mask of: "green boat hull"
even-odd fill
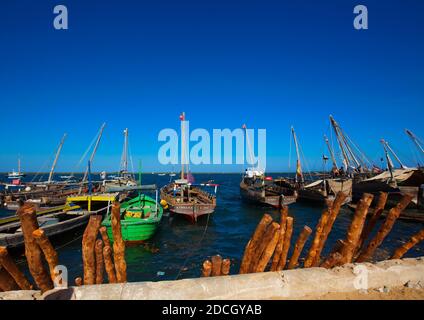
[[[145,195],[141,195],[121,204],[121,229],[123,240],[127,242],[142,242],[150,239],[156,232],[159,226],[163,213],[163,207],[153,199]],[[113,235],[110,217],[109,215],[101,224],[106,227],[109,238],[113,243]],[[128,216],[128,213],[136,213],[142,212],[151,214],[148,218],[132,217]],[[157,215],[155,213],[157,205]]]

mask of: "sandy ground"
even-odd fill
[[[383,289],[378,290],[374,289],[365,291],[359,291],[347,293],[329,293],[322,296],[314,297],[315,296],[304,297],[304,299],[309,300],[424,300],[424,288],[419,289],[403,287],[396,287],[389,290]]]

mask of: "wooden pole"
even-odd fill
[[[293,230],[293,218],[291,217],[287,217],[284,244],[283,248],[277,268],[277,271],[280,271],[284,269],[286,264],[288,254],[290,247]]]
[[[423,229],[419,231],[419,232],[412,236],[410,240],[397,249],[395,251],[391,259],[399,259],[403,257],[406,252],[410,250],[413,247],[420,242],[424,240],[424,229]]]
[[[341,254],[343,258],[341,259],[340,264],[343,264],[352,262],[355,253],[357,249],[360,238],[369,208],[373,200],[374,196],[371,194],[364,193],[356,208],[355,213],[350,226],[348,230],[344,246],[341,249]]]
[[[25,276],[19,269],[13,260],[8,253],[7,249],[4,247],[0,247],[0,266],[4,267],[1,270],[8,273],[12,277],[14,281],[20,289],[25,290],[31,290],[32,286]],[[13,283],[10,281],[6,275],[3,275],[4,287],[7,288],[11,287]],[[3,291],[7,291],[10,289],[5,290]]]
[[[292,269],[298,266],[298,262],[300,255],[307,240],[312,232],[311,228],[305,225],[301,233],[296,242],[294,250],[291,258],[288,265],[287,269]]]
[[[276,223],[272,223],[275,224],[275,228],[273,228],[273,234],[270,240],[266,246],[262,254],[254,271],[255,272],[264,272],[267,265],[273,254],[278,242],[280,235],[280,227],[281,226]]]
[[[359,249],[362,247],[369,235],[371,233],[382,214],[384,210],[387,201],[388,195],[388,193],[382,192],[380,192],[379,195],[378,202],[376,206],[373,211],[373,213],[369,220],[366,224],[361,235],[358,247]]]
[[[254,233],[252,237],[246,246],[244,254],[242,260],[239,273],[241,274],[248,273],[251,262],[256,249],[261,240],[266,229],[273,219],[269,214],[265,214],[257,226]]]
[[[334,223],[347,196],[346,194],[340,191],[338,192],[334,201],[332,205],[329,209],[329,214],[328,221],[323,230],[318,247],[317,247],[314,261],[311,265],[315,267],[320,264],[321,254],[326,242],[334,224]]]
[[[103,227],[100,227],[99,231],[100,233],[105,247],[108,246],[112,247],[111,246],[111,245],[107,232],[107,228],[105,226],[101,226]]]
[[[320,267],[329,269],[339,264],[343,257],[339,252],[333,252],[335,253],[331,253],[327,259],[322,263]]]
[[[279,236],[278,241],[275,250],[273,258],[271,267],[271,271],[276,271],[278,266],[278,263],[280,259],[284,244],[286,226],[288,214],[288,208],[289,207],[285,206],[281,208],[280,223]]]
[[[2,267],[0,265],[0,292],[3,291],[14,291],[20,289],[18,285],[11,275]]]
[[[222,262],[221,271],[221,275],[225,276],[230,274],[231,263],[230,259],[223,259]]]
[[[275,222],[272,222],[268,227],[265,232],[261,240],[254,253],[249,270],[252,273],[257,272],[258,266],[265,251],[269,244],[272,242],[275,235],[275,232],[278,232],[279,228],[279,224]],[[275,245],[274,248],[275,250]]]
[[[220,255],[216,255],[211,258],[212,262],[212,265],[211,276],[220,276],[221,274],[222,261],[222,257]]]
[[[75,285],[79,287],[80,286],[82,285],[83,281],[81,277],[77,277],[76,279],[75,277]]]
[[[115,201],[112,206],[112,213],[111,217],[113,238],[114,242],[113,243],[113,251],[116,275],[118,283],[122,283],[127,281],[125,254],[125,243],[122,238],[120,206],[119,202]]]
[[[98,232],[102,219],[102,215],[91,215],[87,226],[84,232],[82,242],[82,252],[84,275],[84,285],[91,285],[95,284],[96,277],[95,274],[96,270],[95,255],[95,244]]]
[[[305,260],[304,264],[304,268],[308,268],[311,267],[314,261],[317,254],[317,252],[324,229],[324,228],[328,221],[330,215],[329,210],[324,210],[318,223],[316,229],[313,241],[310,248],[306,259]]]
[[[203,262],[202,269],[202,277],[209,277],[211,275],[212,267],[212,262],[210,260],[206,260]]]
[[[35,282],[42,293],[43,293],[54,288],[53,283],[47,271],[44,266],[43,259],[43,255],[41,250],[33,236],[33,232],[39,228],[38,222],[37,220],[35,207],[30,204],[25,204],[18,209],[17,214],[19,216],[21,223],[21,227],[24,238],[25,246],[25,255],[27,259],[29,270]]]
[[[58,261],[58,255],[56,251],[47,237],[42,229],[38,229],[33,232],[33,236],[44,254],[44,256],[48,264],[50,272],[50,276],[53,282],[55,281],[56,276],[55,271],[55,267],[59,264]]]
[[[108,276],[108,279],[109,283],[117,283],[116,273],[115,272],[115,268],[114,264],[112,260],[112,250],[110,246],[104,246],[103,251],[103,255],[105,266],[106,272]]]
[[[395,207],[390,210],[385,221],[381,226],[374,238],[370,241],[368,245],[360,254],[356,262],[362,262],[369,261],[372,257],[375,251],[379,245],[383,242],[385,238],[390,232],[394,224],[401,213],[409,204],[413,197],[409,194],[405,194],[402,198],[400,202]]]
[[[95,246],[96,267],[96,284],[102,284],[103,282],[104,276],[104,270],[103,251],[103,241],[99,239],[99,240],[96,241]]]

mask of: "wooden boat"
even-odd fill
[[[407,221],[418,222],[424,223],[424,212],[423,210],[411,209],[407,209],[402,211],[398,219]],[[381,216],[382,218],[386,217],[389,212],[389,208],[395,206],[396,204],[391,205],[393,206],[386,206],[387,209],[383,211],[382,215]],[[356,210],[356,204],[348,204],[348,208],[353,212]]]
[[[37,218],[39,225],[45,232],[48,237],[60,236],[64,234],[77,229],[86,225],[90,216],[96,214],[105,214],[111,202],[116,198],[117,194],[90,195],[85,198],[69,197],[66,204],[66,207],[61,210],[45,214],[37,214]],[[0,246],[4,246],[8,248],[17,248],[23,246],[24,242],[23,234],[20,229],[20,222],[17,217],[9,217],[0,220]]]
[[[25,174],[21,172],[21,165],[20,158],[18,158],[18,171],[12,170],[12,172],[8,173],[7,177],[9,178],[7,179],[19,180],[24,177],[25,177]]]
[[[181,125],[182,146],[181,167],[181,177],[165,186],[160,191],[161,203],[164,207],[166,209],[173,213],[183,215],[193,222],[197,221],[200,216],[208,215],[214,212],[216,205],[216,196],[201,189],[202,186],[214,186],[216,195],[217,185],[215,184],[204,184],[194,185],[194,179],[189,171],[188,164],[185,164],[186,154],[185,125],[185,114],[184,112],[180,115]]]
[[[334,200],[338,192],[343,191],[347,196],[347,197],[343,204],[351,202],[352,198],[352,180],[348,178],[339,178],[337,179],[326,179],[318,180],[306,185],[302,188],[298,190],[298,201],[303,201],[314,202],[324,204],[329,200]]]
[[[163,208],[156,200],[144,194],[141,194],[131,199],[121,203],[121,228],[123,240],[128,243],[139,243],[150,239],[155,233],[161,221],[163,213]],[[113,241],[113,236],[111,222],[111,215],[108,214],[101,225],[106,226],[109,238]]]
[[[255,169],[247,169],[240,184],[240,194],[243,200],[247,202],[263,205],[271,206],[277,208],[296,202],[297,197],[297,193],[290,182],[287,180],[282,178],[274,180],[272,177],[266,177],[262,171]]]

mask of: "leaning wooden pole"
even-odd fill
[[[0,266],[0,292],[3,291],[14,291],[20,289],[20,288],[16,282],[13,278],[9,273],[9,272],[4,269],[4,268]]]
[[[372,257],[374,253],[378,246],[380,246],[386,237],[390,232],[394,224],[401,213],[409,204],[413,197],[409,194],[405,194],[402,198],[400,202],[395,207],[390,210],[384,222],[381,226],[374,238],[370,241],[368,245],[360,254],[356,262],[362,262],[369,261]]]
[[[346,238],[344,242],[344,246],[341,248],[341,252],[342,258],[339,264],[344,264],[352,262],[353,258],[358,246],[360,238],[369,208],[373,200],[374,196],[371,194],[364,193],[356,208],[355,213],[349,228],[347,232]]]
[[[311,267],[314,261],[317,254],[317,252],[324,229],[328,221],[330,215],[329,210],[324,210],[318,223],[316,229],[313,241],[310,248],[306,259],[305,260],[304,264],[304,268],[308,268]]]
[[[252,237],[246,246],[242,260],[239,273],[241,274],[248,273],[250,265],[255,253],[255,251],[266,229],[273,219],[269,214],[265,214],[257,226],[254,233]]]
[[[50,272],[50,276],[53,282],[54,282],[56,277],[55,270],[56,266],[59,264],[58,261],[58,255],[56,251],[42,229],[38,229],[33,232],[33,236],[38,244],[42,250],[44,254],[44,256],[48,264]]]
[[[41,250],[33,236],[33,232],[39,228],[38,222],[37,220],[35,207],[29,204],[25,204],[18,209],[17,214],[20,219],[22,232],[24,237],[25,249],[25,255],[27,259],[29,270],[35,282],[42,293],[54,288],[53,283],[47,271],[44,266],[43,259],[43,255]]]
[[[362,232],[359,243],[358,248],[362,248],[362,247],[377,223],[381,216],[384,210],[387,201],[388,195],[388,193],[382,192],[380,192],[379,195],[377,204],[374,209],[372,215],[369,220],[366,224]]]
[[[126,269],[127,269],[125,257],[125,243],[122,237],[120,205],[119,202],[115,201],[112,207],[112,213],[111,217],[113,238],[113,251],[114,259],[117,281],[118,283],[122,283],[127,281],[127,276]]]
[[[17,266],[13,260],[8,253],[7,249],[4,247],[0,247],[0,266],[2,266],[4,271],[8,273],[12,277],[14,281],[20,289],[25,290],[29,290],[33,288],[23,273]],[[8,288],[11,286],[12,282],[8,280],[7,282],[8,278],[5,274],[3,277],[4,281],[4,286]],[[7,291],[9,290],[4,290]]]
[[[410,240],[397,249],[395,251],[391,259],[399,259],[403,257],[410,249],[420,242],[424,240],[424,229],[423,229],[419,231],[419,232],[412,236]]]
[[[109,246],[111,247],[111,245],[107,232],[107,228],[104,226],[103,226],[99,228],[99,231],[101,235],[101,237],[103,241],[104,247]]]
[[[258,272],[258,267],[259,263],[263,263],[263,259],[265,259],[267,255],[266,250],[275,237],[275,233],[278,232],[279,228],[279,224],[275,222],[272,222],[268,227],[265,232],[259,244],[254,252],[254,256],[252,259],[251,264],[249,268],[249,272],[252,273]],[[275,245],[274,248],[275,250]],[[272,251],[271,254],[273,253]],[[268,259],[269,260],[270,256]]]
[[[284,269],[286,265],[288,254],[290,248],[292,235],[293,231],[293,219],[292,217],[288,217],[286,223],[286,227],[284,243],[282,253],[281,252],[279,263],[278,261],[277,271],[280,271]]]
[[[345,200],[346,200],[347,196],[346,194],[340,191],[338,192],[334,201],[329,209],[329,214],[328,221],[323,230],[319,243],[315,252],[315,257],[312,266],[315,267],[319,265],[321,260],[321,254],[330,233],[333,227],[335,221]]]
[[[281,226],[276,223],[275,224],[275,230],[273,227],[273,234],[268,243],[265,247],[263,252],[254,270],[254,272],[264,272],[266,267],[272,256],[274,252],[281,234],[280,231]]]
[[[304,226],[304,227],[296,242],[292,256],[290,259],[287,269],[292,269],[298,266],[298,261],[305,244],[307,240],[312,232],[312,230],[309,226]]]
[[[83,267],[84,277],[83,279],[84,285],[93,285],[96,281],[95,244],[98,232],[102,219],[102,215],[91,215],[88,224],[84,232],[82,240],[82,249]]]
[[[271,271],[277,271],[278,263],[280,259],[282,251],[283,251],[285,235],[286,227],[286,223],[288,215],[288,208],[289,207],[285,206],[281,208],[280,221],[280,225],[278,242],[277,243],[273,257],[271,268]]]

